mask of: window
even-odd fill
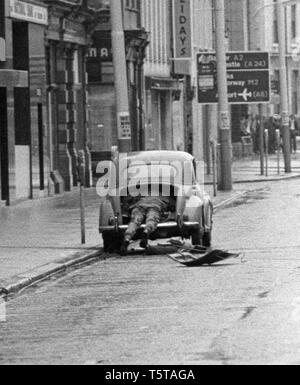
[[[273,6],[274,10],[273,15],[273,43],[277,44],[279,43],[278,26],[277,11],[276,2],[278,1],[274,0],[273,1]]]
[[[295,39],[297,36],[297,28],[296,21],[297,11],[297,7],[295,4],[291,6],[291,25],[292,39]]]
[[[80,65],[79,54],[78,50],[75,50],[74,53],[73,67],[74,79],[74,84],[79,84],[81,79],[80,78]]]
[[[126,0],[125,5],[126,8],[130,10],[137,11],[141,10],[140,9],[140,0]]]
[[[296,115],[298,114],[298,92],[299,76],[299,72],[296,70],[295,69],[292,73],[292,112],[295,116]]]

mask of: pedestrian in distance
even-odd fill
[[[251,125],[251,134],[253,145],[253,152],[256,154],[258,154],[260,150],[260,145],[259,147],[260,139],[260,119],[258,115],[254,114],[253,116],[252,114]]]
[[[290,117],[290,131],[291,149],[291,153],[294,152],[296,153],[297,151],[297,136],[299,132],[299,126],[297,121],[295,117],[296,116],[292,114]]]
[[[281,116],[277,114],[276,114],[271,117],[270,117],[268,122],[267,123],[267,128],[269,135],[269,144],[268,142],[269,150],[269,154],[275,154],[276,152],[277,146],[276,131],[278,130],[282,131],[281,128]]]
[[[240,123],[240,129],[241,137],[251,136],[251,123],[248,115],[242,117]]]

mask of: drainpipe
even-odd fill
[[[283,0],[277,0],[276,4],[277,12],[278,26],[279,48],[280,72],[280,78],[281,100],[281,108],[282,110],[281,115],[282,117],[283,143],[285,170],[286,173],[291,173],[291,155],[290,140],[289,117],[288,88],[287,79],[286,54],[285,19]]]

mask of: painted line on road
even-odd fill
[[[177,310],[180,308],[177,306],[164,306],[160,307],[141,307],[131,308],[127,308],[115,309],[120,312],[132,311],[136,312],[137,311],[145,311],[162,310]]]

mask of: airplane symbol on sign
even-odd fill
[[[238,96],[244,97],[243,98],[246,102],[248,101],[248,97],[251,98],[252,96],[252,92],[248,92],[248,89],[244,89],[243,93],[239,93]]]

